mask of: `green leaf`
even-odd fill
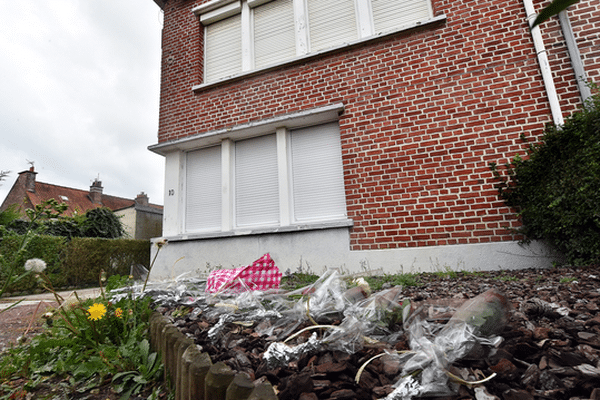
[[[553,16],[558,14],[562,11],[566,9],[573,4],[577,3],[580,0],[555,0],[546,7],[538,14],[531,27],[532,29],[536,26],[544,22]]]

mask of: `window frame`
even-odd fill
[[[341,141],[339,148],[333,151],[339,151],[339,165],[332,164],[332,168],[338,168],[338,171],[332,169],[332,175],[337,173],[341,186],[336,189],[342,193],[336,193],[339,208],[344,210],[333,216],[329,215],[318,215],[311,219],[299,220],[294,215],[294,184],[292,175],[293,165],[291,150],[291,139],[296,131],[300,131],[296,134],[302,134],[301,130],[312,126],[318,128],[338,121],[329,121],[322,124],[299,128],[278,127],[275,131],[277,158],[277,166],[279,197],[279,220],[276,224],[271,222],[245,225],[238,224],[238,211],[235,205],[237,201],[235,167],[236,169],[236,143],[245,140],[259,139],[273,135],[273,131],[266,131],[260,135],[244,136],[224,139],[218,144],[213,143],[203,147],[196,147],[185,151],[183,180],[183,192],[182,235],[207,237],[229,235],[237,235],[243,233],[262,233],[272,231],[288,231],[330,227],[353,226],[347,215],[345,189],[341,156]],[[221,224],[220,229],[213,227],[206,229],[189,229],[189,225],[186,219],[189,214],[188,205],[188,179],[190,179],[188,172],[189,155],[204,149],[209,149],[220,146],[221,156]],[[334,131],[327,134],[339,135],[339,124]]]
[[[345,47],[372,40],[419,26],[436,23],[446,19],[445,15],[433,16],[432,0],[422,0],[426,3],[427,11],[427,17],[417,18],[409,23],[388,30],[376,31],[373,16],[371,0],[354,0],[358,39],[334,45],[315,51],[311,51],[310,42],[307,0],[293,0],[294,15],[296,38],[296,57],[257,68],[254,67],[254,49],[252,9],[269,2],[278,0],[214,0],[192,9],[197,16],[205,32],[203,45],[206,50],[207,34],[207,25],[214,23],[232,16],[237,13],[241,13],[242,47],[242,61],[238,73],[222,76],[212,81],[206,81],[206,59],[203,70],[205,75],[201,77],[203,83],[193,86],[192,90],[197,91],[232,79],[239,78],[286,64],[313,57]]]

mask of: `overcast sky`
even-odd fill
[[[164,158],[148,151],[147,146],[157,143],[162,12],[153,0],[18,0],[2,2],[0,19],[0,170],[12,172],[0,185],[0,205],[14,183],[19,172],[29,169],[28,161],[34,162],[38,181],[87,190],[94,179],[99,178],[106,194],[132,198],[142,191],[148,194],[152,203],[163,204]]]

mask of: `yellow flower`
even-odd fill
[[[120,308],[116,308],[114,312],[114,313],[117,318],[121,318],[123,313],[122,309]]]
[[[94,303],[93,305],[89,307],[88,311],[90,315],[89,314],[88,319],[93,320],[99,320],[105,315],[107,310],[106,309],[105,305],[100,303]]]

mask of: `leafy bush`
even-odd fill
[[[83,236],[88,237],[107,238],[109,239],[122,237],[125,233],[121,222],[111,209],[103,207],[86,211],[86,217],[82,225]]]
[[[516,209],[523,225],[519,230],[528,240],[544,238],[565,254],[569,262],[577,266],[600,262],[600,96],[597,92],[584,108],[567,118],[563,127],[548,126],[539,143],[530,144],[525,157],[515,156],[503,172],[494,164],[490,165],[495,176],[500,182],[497,186],[500,198]]]
[[[51,199],[33,209],[27,209],[26,214],[29,220],[24,219],[15,205],[0,213],[0,225],[8,231],[23,235],[32,229],[38,230],[48,235],[65,237],[69,239],[77,237],[119,238],[124,236],[125,231],[119,217],[111,210],[104,207],[88,210],[85,215],[70,217],[60,215],[66,210],[66,204]],[[35,220],[31,220],[33,211],[38,214]]]
[[[15,220],[17,220],[20,216],[19,212],[17,211],[17,207],[16,205],[12,205],[3,211],[0,211],[0,226],[5,226],[11,223]]]
[[[74,237],[79,237],[84,236],[82,230],[81,223],[73,218],[66,217],[48,221],[44,225],[44,233],[48,235],[66,237],[64,238],[70,239]]]

